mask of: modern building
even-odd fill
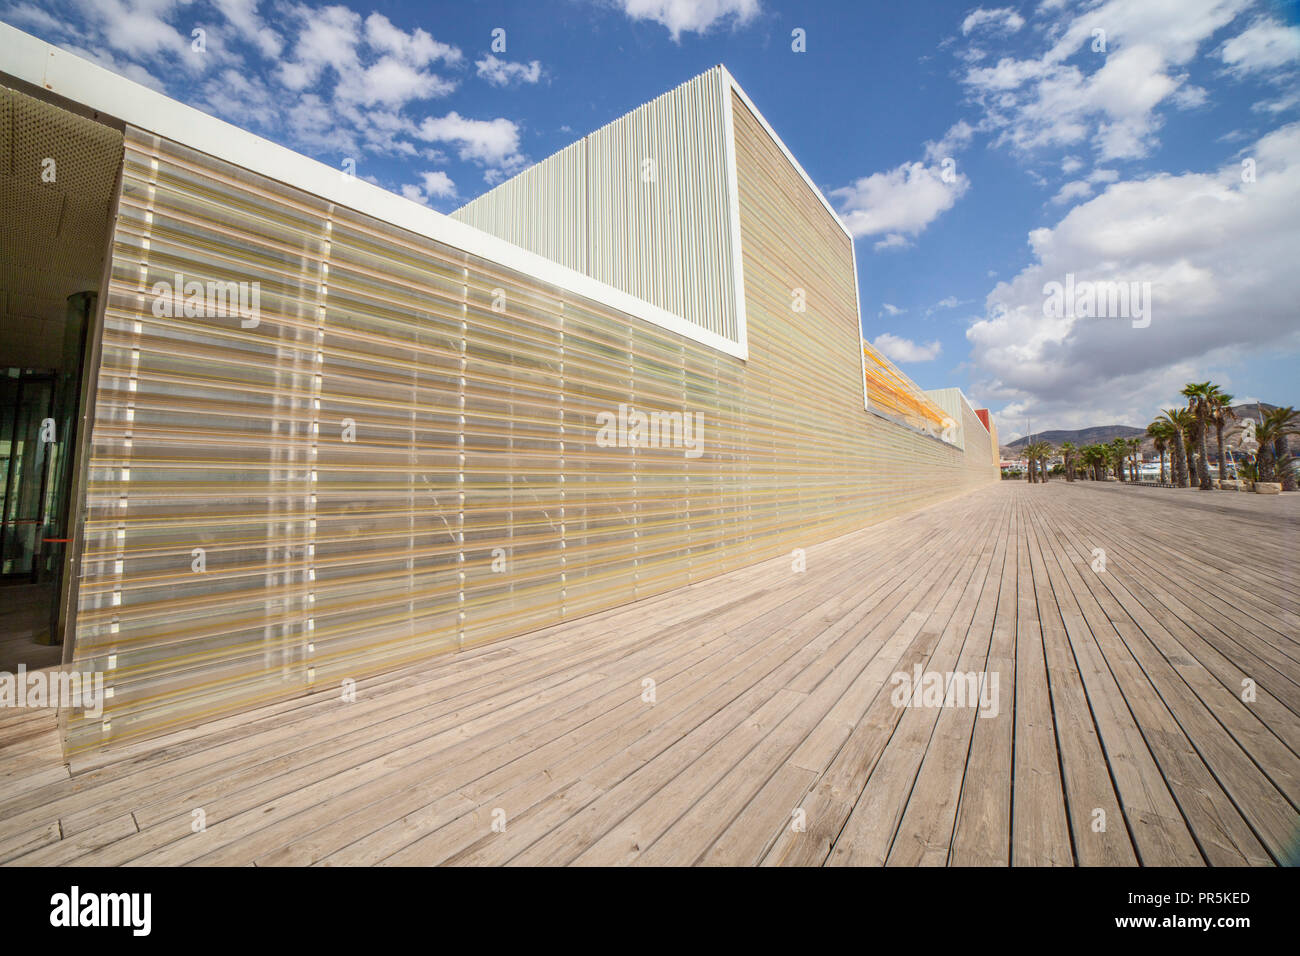
[[[71,756],[141,739],[640,599],[804,547],[996,480],[998,447],[988,417],[952,388],[926,394],[862,340],[853,240],[813,182],[724,68],[717,67],[585,138],[448,217],[201,113],[7,26],[0,25],[3,307],[0,336],[6,454],[3,569],[51,595],[50,634],[70,668],[103,674],[111,695],[101,716],[63,712],[64,752]]]

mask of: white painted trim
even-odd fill
[[[768,134],[784,154],[789,163],[793,166],[830,214],[833,220],[852,242],[853,236],[843,221],[824,195],[742,88],[723,64],[718,66],[732,90],[736,92],[749,110],[760,122]]]
[[[172,99],[12,27],[0,21],[0,72],[113,118],[411,232],[442,242],[638,318],[740,359],[748,358],[746,346],[689,322],[658,306],[455,220],[418,203],[330,167]]]
[[[747,356],[748,350],[746,298],[744,284],[743,255],[740,219],[740,200],[738,182],[733,105],[730,92],[734,85],[724,67],[719,66],[719,85],[724,111],[724,143],[728,196],[731,219],[735,313],[738,342]]]
[[[867,386],[865,378],[865,334],[861,322],[862,316],[860,291],[856,258],[856,244],[850,240],[850,247],[852,251],[852,263],[857,313],[858,350],[860,360],[864,410],[871,411]]]

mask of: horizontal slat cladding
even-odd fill
[[[961,492],[996,477],[986,452],[972,456],[949,444],[865,412],[862,406],[862,359],[850,241],[740,96],[733,95],[744,278],[751,358],[745,368],[743,409],[752,448],[772,449],[764,456],[798,500],[799,509],[818,516],[822,536],[847,530]],[[900,373],[899,378],[910,393],[924,395]],[[795,310],[796,291],[800,292],[804,311]],[[800,535],[793,533],[786,542],[793,548]]]
[[[75,653],[78,666],[104,672],[112,693],[102,719],[67,718],[69,753],[139,739],[637,599],[769,557],[970,485],[977,477],[955,449],[864,415],[848,243],[761,129],[746,129],[737,110],[746,275],[754,322],[749,363],[431,239],[416,236],[133,129],[128,136],[91,445]],[[255,322],[231,314],[159,314],[155,283],[174,283],[180,281],[257,283],[261,303]],[[610,444],[601,426],[621,408],[700,416],[701,455],[688,456],[682,442]],[[796,272],[810,289],[808,315],[791,318],[787,291]]]
[[[702,328],[739,342],[727,175],[724,85],[721,70],[713,69],[620,118],[457,210],[453,217],[648,301]]]

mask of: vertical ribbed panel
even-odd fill
[[[727,196],[725,141],[725,105],[720,71],[714,69],[587,136],[590,217],[588,274],[647,300],[695,324],[737,341],[731,243],[731,214]]]
[[[470,225],[587,275],[588,245],[587,222],[587,158],[585,141],[579,141],[516,176],[458,210],[453,217]]]
[[[730,95],[719,69],[711,70],[606,126],[464,206],[452,217],[642,298],[698,326],[739,342],[732,244],[732,223],[727,184],[725,98]]]
[[[737,103],[735,130],[752,358],[746,362],[430,238],[417,236],[134,129],[129,131],[91,441],[75,651],[77,666],[104,671],[113,693],[101,722],[70,714],[65,730],[69,754],[148,736],[644,597],[827,538],[996,477],[985,447],[975,456],[864,413],[850,246],[845,236],[758,123]],[[262,311],[252,327],[235,316],[159,315],[153,284],[185,280],[259,282]],[[671,443],[622,447],[601,441],[602,417],[620,408],[701,416],[702,455],[691,458]],[[807,313],[791,313],[790,289],[807,291]]]
[[[943,410],[945,417],[957,427],[949,430],[953,445],[965,449],[965,422],[968,416],[975,419],[980,432],[987,434],[982,424],[974,414],[974,409],[965,398],[959,388],[952,388],[929,390],[924,393],[936,405]]]

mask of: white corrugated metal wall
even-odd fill
[[[452,213],[457,219],[653,303],[698,326],[740,342],[730,204],[727,179],[726,86],[723,71],[715,68],[611,123]]]

